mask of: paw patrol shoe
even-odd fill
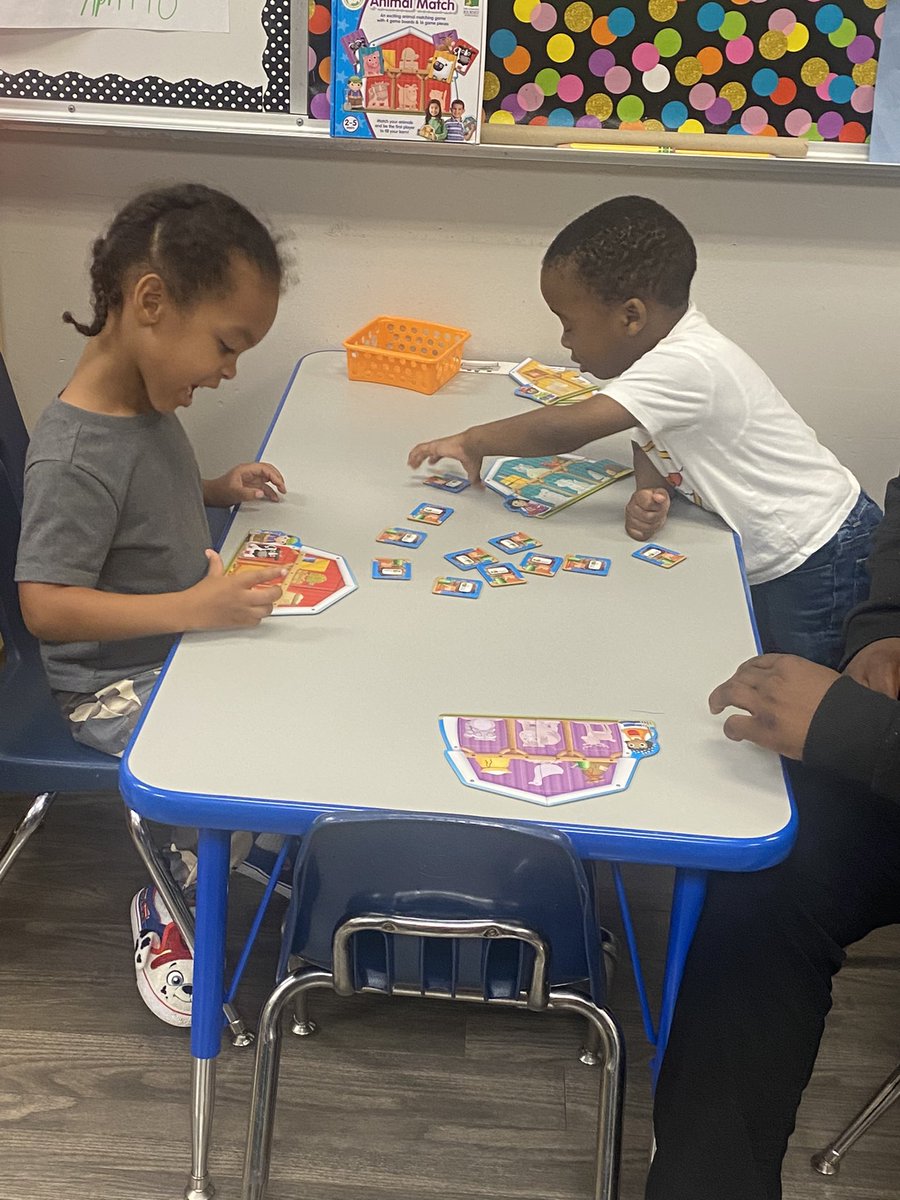
[[[131,924],[134,941],[134,958],[138,990],[145,1004],[161,1020],[173,1026],[189,1027],[191,1023],[193,960],[179,930],[155,886],[150,885],[136,894],[131,903]]]

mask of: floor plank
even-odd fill
[[[143,877],[116,797],[85,797],[59,801],[0,889],[0,1183],[1,1200],[120,1200],[179,1200],[189,1151],[187,1035],[156,1022],[140,1002],[133,983],[128,906]],[[576,1019],[366,997],[345,1001],[317,992],[312,1005],[322,1027],[313,1039],[286,1038],[269,1200],[416,1200],[439,1195],[442,1200],[586,1200],[590,1195],[597,1075],[576,1060],[583,1030]],[[849,1156],[839,1177],[827,1181],[809,1170],[809,1155],[839,1129],[900,1059],[900,930],[881,930],[855,949],[837,983],[835,1007],[785,1166],[785,1200],[886,1200],[900,1192],[900,1105],[886,1115]],[[628,1046],[628,1085],[621,1200],[641,1200],[650,1135],[649,1059],[629,967],[622,963],[614,987],[614,1003]],[[252,1054],[228,1046],[219,1063],[214,1169],[220,1200],[238,1200]],[[661,976],[671,872],[629,867],[625,876],[653,992]],[[243,1011],[255,1012],[269,988],[281,910],[269,915],[239,998]],[[236,879],[233,901],[238,923],[248,924],[260,892],[251,882]],[[21,806],[5,800],[0,841]],[[603,878],[610,925],[617,926],[608,879]]]

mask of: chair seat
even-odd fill
[[[118,785],[118,760],[83,746],[74,740],[47,684],[39,654],[33,653],[6,663],[0,672],[0,792],[17,793],[115,791]]]

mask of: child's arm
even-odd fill
[[[409,454],[408,465],[414,469],[427,460],[432,466],[445,457],[457,459],[465,469],[471,483],[479,483],[483,458],[489,456],[537,457],[574,451],[594,440],[632,427],[637,423],[622,406],[607,396],[601,394],[588,397],[570,406],[549,406],[501,420],[473,427],[458,434],[418,444]]]
[[[234,575],[225,575],[221,558],[215,551],[206,550],[209,566],[206,577],[182,592],[143,595],[113,593],[91,588],[51,583],[20,582],[19,593],[24,620],[31,633],[40,640],[60,642],[85,641],[112,641],[197,630],[225,629],[256,626],[269,613],[282,592],[276,582],[285,575],[284,568],[270,567],[243,570]],[[257,586],[273,582],[271,587]]]
[[[674,490],[637,443],[632,443],[636,488],[625,509],[625,530],[634,540],[647,541],[662,528],[666,520]]]
[[[203,481],[203,498],[205,506],[227,508],[243,502],[264,499],[277,502],[280,493],[286,494],[285,481],[280,471],[271,464],[263,462],[239,464],[218,478]]]

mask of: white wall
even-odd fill
[[[37,131],[0,134],[0,314],[10,371],[29,422],[66,380],[82,340],[58,319],[63,308],[88,313],[87,256],[89,243],[125,198],[152,183],[194,178],[231,191],[285,234],[296,280],[284,298],[276,325],[266,342],[242,360],[239,379],[218,393],[200,394],[187,419],[204,470],[214,472],[254,453],[295,358],[311,349],[340,346],[341,339],[379,312],[419,315],[472,329],[467,356],[515,359],[530,354],[561,362],[556,321],[544,308],[536,285],[540,256],[562,224],[594,203],[626,191],[651,195],[674,210],[689,225],[701,256],[694,298],[715,323],[757,358],[807,420],[878,497],[900,461],[900,412],[895,401],[900,333],[900,192],[892,185],[865,181],[864,167],[846,172],[847,184],[822,175],[779,180],[758,172],[687,171],[665,159],[651,169],[569,166],[564,175],[547,163],[439,162],[416,157],[319,151],[147,137],[132,141],[79,133],[65,136]]]

